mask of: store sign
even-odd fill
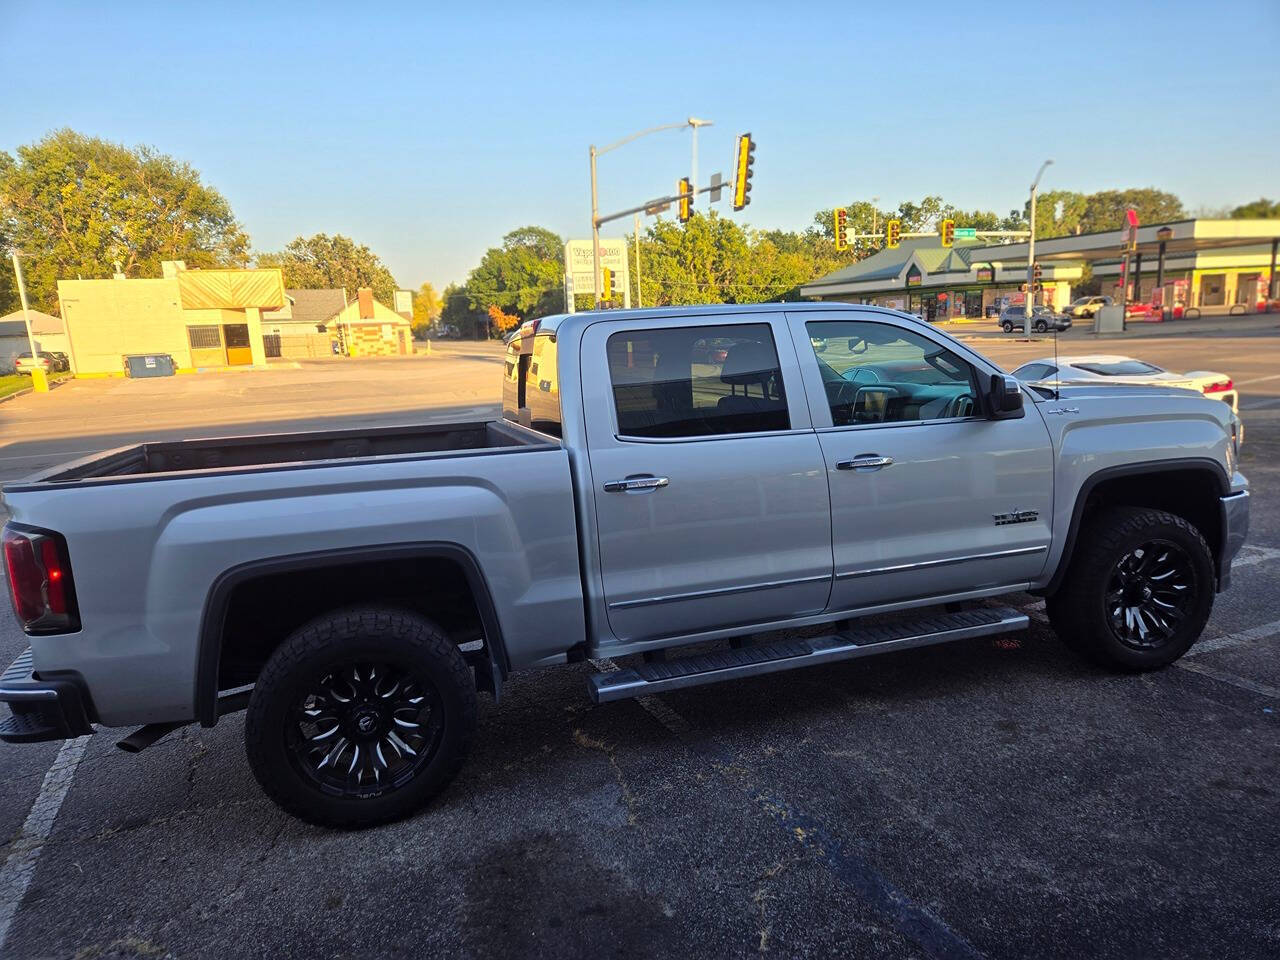
[[[976,278],[978,283],[989,283],[994,282],[995,272],[993,266],[986,266],[977,268]]]
[[[906,278],[906,286],[919,286],[922,282],[922,275],[918,267],[912,265],[909,269]]]

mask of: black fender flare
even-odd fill
[[[1194,457],[1137,463],[1103,468],[1087,477],[1077,493],[1063,550],[1053,574],[1047,585],[1033,592],[1039,595],[1051,595],[1057,591],[1064,579],[1071,560],[1088,500],[1094,489],[1103,482],[1119,478],[1188,470],[1193,470],[1211,475],[1217,482],[1220,497],[1230,493],[1230,481],[1222,464],[1212,458]],[[1215,552],[1215,564],[1220,564],[1222,543],[1209,544]]]
[[[218,680],[226,615],[232,593],[241,584],[264,576],[381,560],[444,559],[457,563],[463,572],[477,604],[486,639],[485,648],[489,656],[493,694],[498,697],[502,682],[510,673],[510,663],[492,595],[479,563],[470,550],[456,543],[430,541],[343,548],[256,559],[226,570],[215,579],[206,596],[197,644],[194,698],[196,720],[204,727],[214,726],[219,716]]]

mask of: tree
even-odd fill
[[[504,235],[502,246],[488,249],[480,263],[470,274],[464,287],[472,312],[484,316],[491,306],[497,306],[505,313],[515,315],[521,319],[531,319],[559,312],[563,304],[563,240],[552,231],[537,226],[526,226]]]
[[[1118,191],[1103,191],[1089,195],[1086,201],[1086,208],[1080,222],[1080,232],[1087,233],[1121,229],[1127,209],[1134,209],[1141,225],[1175,221],[1184,215],[1182,203],[1176,195],[1153,188],[1141,188]]]
[[[376,300],[390,307],[398,285],[390,271],[376,254],[368,247],[340,234],[330,235],[318,233],[309,238],[297,237],[280,253],[259,253],[256,258],[258,267],[282,267],[286,287],[312,289],[345,287],[350,295],[362,287],[372,287]]]
[[[24,254],[24,272],[32,307],[53,312],[57,303],[56,281],[61,278],[110,276],[116,263],[127,276],[160,276],[162,260],[184,260],[192,267],[243,266],[247,261],[249,238],[234,216],[225,197],[204,183],[195,168],[147,146],[129,147],[62,129],[35,143],[17,148],[17,158],[0,151],[0,228]]]
[[[1266,198],[1259,198],[1258,200],[1236,207],[1230,211],[1230,217],[1234,219],[1256,218],[1273,219],[1280,219],[1280,201],[1274,202]]]
[[[443,304],[441,299],[430,282],[424,282],[417,292],[414,299],[412,329],[414,336],[420,338],[425,338],[441,314]]]
[[[491,335],[495,333],[501,337],[518,326],[521,321],[518,315],[504,313],[495,303],[488,308],[487,314],[491,323]]]

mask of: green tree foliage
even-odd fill
[[[1047,191],[1037,195],[1036,228],[1037,238],[1043,238],[1115,230],[1121,228],[1127,209],[1134,208],[1142,225],[1174,221],[1186,215],[1181,200],[1174,194],[1152,188],[1139,188],[1116,191],[1103,191],[1087,195],[1070,191]],[[1023,217],[1029,216],[1029,201],[1023,206]]]
[[[502,312],[526,319],[556,312],[563,306],[563,240],[553,232],[542,227],[528,226],[510,232],[503,239],[502,246],[489,249],[469,276],[465,288],[473,313],[486,314],[490,306],[497,306]]]
[[[398,286],[389,269],[369,247],[340,234],[330,235],[318,233],[309,238],[297,237],[280,253],[257,253],[256,260],[258,267],[282,267],[286,286],[292,288],[316,289],[345,287],[351,297],[361,287],[371,287],[376,299],[388,307],[392,305],[394,292]]]
[[[425,338],[441,314],[443,305],[442,299],[430,282],[424,282],[414,296],[412,328],[414,336],[420,338]]]
[[[127,276],[159,276],[161,260],[179,259],[194,267],[241,266],[247,262],[249,239],[222,195],[202,182],[200,175],[192,166],[145,146],[131,148],[63,128],[32,144],[17,148],[16,157],[0,151],[0,228],[24,254],[24,272],[32,307],[47,311],[57,310],[57,279],[111,276],[116,262]]]
[[[1274,202],[1266,198],[1259,199],[1234,208],[1230,212],[1230,217],[1234,219],[1258,218],[1271,219],[1280,219],[1280,201]]]

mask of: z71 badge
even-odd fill
[[[1016,510],[1006,513],[992,515],[995,525],[1004,525],[1028,522],[1035,522],[1038,518],[1038,511],[1032,510]]]

